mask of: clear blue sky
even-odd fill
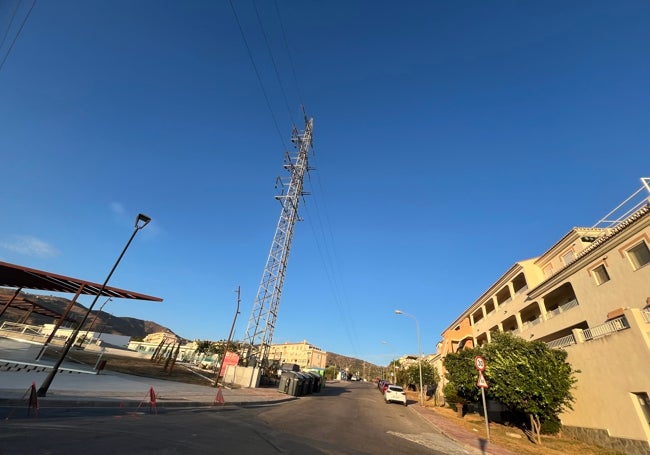
[[[144,212],[154,219],[135,239],[109,284],[164,298],[164,303],[116,300],[104,308],[113,314],[153,320],[189,339],[224,339],[232,325],[239,285],[242,301],[234,338],[243,337],[280,213],[274,186],[294,122],[301,124],[301,103],[315,120],[313,167],[305,190],[312,192],[299,212],[305,221],[297,223],[273,341],[308,341],[325,350],[387,365],[393,355],[418,352],[414,320],[393,314],[396,307],[415,316],[421,327],[423,352],[434,352],[442,331],[515,261],[539,255],[574,226],[590,226],[640,186],[639,178],[650,176],[650,4],[646,1],[559,1],[533,2],[233,1],[236,16],[228,1],[99,1],[39,0],[14,43],[31,1],[21,3],[10,26],[17,0],[0,4],[0,62],[0,152],[2,159],[0,260],[102,283],[129,236],[136,213]]]

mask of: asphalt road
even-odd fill
[[[443,435],[438,433],[415,412],[400,404],[385,404],[382,395],[373,384],[349,382],[329,385],[320,393],[306,396],[294,401],[279,404],[187,409],[162,409],[155,415],[144,409],[140,412],[91,409],[52,410],[48,416],[6,419],[0,422],[0,453],[4,455],[23,454],[89,454],[96,455],[120,453],[155,454],[159,455],[174,454],[232,453],[251,454],[380,454],[391,453],[421,455],[441,454],[460,455],[468,452]]]

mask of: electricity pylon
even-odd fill
[[[286,152],[283,167],[290,173],[288,178],[278,178],[278,182],[281,186],[281,193],[275,197],[281,204],[281,212],[267,261],[257,293],[246,329],[244,341],[245,345],[244,364],[250,366],[268,367],[268,355],[273,336],[287,265],[294,229],[295,222],[299,220],[298,213],[298,207],[300,198],[308,193],[303,192],[303,181],[305,173],[308,169],[308,153],[312,143],[313,120],[305,118],[305,130],[301,133],[294,125],[291,140],[298,154]]]

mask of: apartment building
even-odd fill
[[[281,363],[293,363],[299,365],[301,369],[316,368],[326,368],[327,353],[305,341],[293,343],[287,342],[280,344],[272,344],[269,349],[269,360],[277,360]]]
[[[443,332],[434,363],[442,372],[442,361],[448,353],[490,342],[494,331],[510,332],[525,339],[543,341],[553,348],[565,349],[574,370],[578,370],[574,409],[561,414],[563,432],[579,439],[632,454],[650,454],[650,197],[650,179],[642,179],[644,186],[627,200],[640,193],[642,200],[618,217],[607,216],[594,227],[572,229],[541,256],[517,262],[496,281]]]

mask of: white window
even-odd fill
[[[604,264],[602,264],[591,271],[598,286],[610,280],[608,273]]]
[[[650,251],[645,241],[641,241],[641,242],[631,248],[627,252],[628,256],[635,270],[636,270],[649,263],[650,263]]]

